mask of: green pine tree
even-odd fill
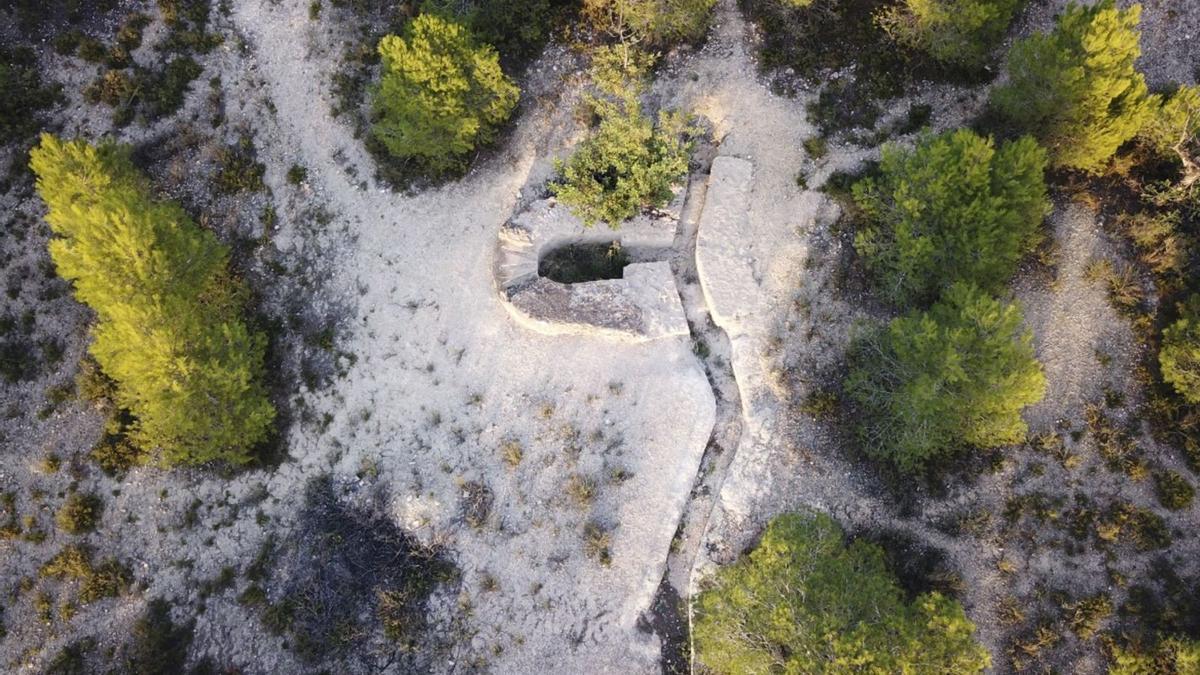
[[[215,460],[243,463],[250,459],[250,449],[268,436],[275,412],[261,381],[266,340],[248,329],[240,317],[242,301],[227,271],[228,251],[211,233],[196,226],[175,203],[155,201],[128,157],[127,149],[108,143],[95,147],[81,141],[64,142],[46,133],[30,155],[39,193],[49,210],[46,218],[54,235],[49,250],[60,276],[74,283],[75,296],[97,313],[91,352],[105,373],[117,382],[117,402],[137,417],[132,436],[139,446],[159,453],[164,464],[199,463]]]
[[[854,348],[846,389],[862,410],[861,437],[868,454],[891,461],[903,471],[917,471],[968,446],[987,448],[1022,442],[1027,430],[1020,410],[1042,399],[1045,388],[1044,374],[1034,357],[1030,333],[1022,327],[1022,316],[1016,305],[1006,305],[964,282],[952,285],[930,310],[893,319],[887,327],[869,333]]]
[[[854,197],[870,222],[856,235],[855,246],[890,301],[903,305],[930,300],[943,288],[957,281],[969,281],[991,291],[999,287],[1012,275],[1020,258],[1036,246],[1042,221],[1050,209],[1044,182],[1045,153],[1029,136],[1003,144],[997,150],[990,139],[964,129],[923,138],[911,152],[894,145],[884,146],[879,177],[867,179],[854,186]]]
[[[414,159],[424,163],[435,173],[458,170],[465,165],[467,155],[478,147],[494,140],[498,127],[509,118],[518,100],[519,90],[501,70],[496,51],[490,46],[477,44],[467,28],[455,21],[431,14],[422,14],[408,24],[403,37],[388,35],[381,39],[378,48],[382,61],[382,76],[374,95],[374,107],[378,120],[371,129],[375,137],[396,157]]]
[[[938,61],[946,64],[970,68],[978,68],[984,65],[993,48],[999,43],[1018,9],[1023,5],[1024,0],[904,0],[899,3],[885,7],[876,17],[878,24],[897,42],[907,47],[925,52]]]
[[[964,675],[984,671],[990,664],[990,656],[974,638],[974,628],[959,603],[935,592],[923,594],[908,604],[879,547],[859,538],[847,544],[837,523],[822,513],[782,514],[769,524],[758,546],[740,561],[719,570],[696,600],[693,632],[698,661],[709,671],[723,675],[798,673],[809,675],[865,673],[920,673],[924,675]]]
[[[1100,172],[1121,144],[1134,137],[1150,119],[1159,104],[1158,97],[1148,95],[1145,79],[1134,67],[1140,54],[1139,37],[1140,4],[1122,10],[1115,8],[1113,0],[1103,0],[1091,7],[1069,4],[1051,33],[1034,35],[1015,44],[1009,56],[1010,82],[994,91],[993,102],[1004,115],[1037,138],[1050,150],[1052,166]]]
[[[1191,403],[1200,403],[1200,295],[1193,295],[1180,306],[1180,318],[1164,329],[1162,345],[1159,354],[1160,367],[1164,380],[1174,388],[1178,394]]]
[[[635,96],[629,96],[619,101],[597,98],[593,103],[601,121],[593,133],[580,144],[568,160],[557,165],[562,179],[551,184],[550,188],[561,203],[568,207],[588,226],[604,221],[613,229],[645,209],[664,206],[672,197],[671,185],[686,174],[691,144],[689,137],[691,130],[685,117],[677,113],[661,112],[656,125],[643,112]]]

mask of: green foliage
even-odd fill
[[[383,63],[381,80],[374,94],[374,109],[378,120],[372,128],[373,134],[394,157],[418,160],[437,174],[462,169],[470,152],[494,139],[499,126],[508,119],[517,102],[519,90],[501,70],[495,50],[488,45],[479,45],[464,25],[434,15],[423,14],[408,24],[403,37],[387,34],[377,46]]]
[[[623,44],[640,44],[647,47],[663,49],[684,42],[695,42],[702,38],[707,30],[715,0],[583,0],[583,15],[594,29],[615,39]]]
[[[1194,499],[1195,490],[1189,481],[1180,473],[1173,471],[1160,471],[1154,475],[1156,491],[1159,501],[1165,508],[1172,510],[1180,510],[1190,507]]]
[[[1025,0],[904,0],[897,4],[885,7],[877,16],[878,23],[898,44],[927,53],[940,63],[967,68],[978,68],[984,65],[992,49],[1001,41],[1008,26]]]
[[[599,125],[589,137],[582,141],[568,161],[556,165],[563,179],[550,184],[550,190],[588,226],[603,221],[613,229],[645,209],[665,206],[672,197],[671,185],[686,174],[692,145],[690,137],[693,132],[686,117],[676,112],[660,112],[656,125],[643,112],[635,96],[629,96],[618,102],[598,98],[593,103],[600,120]]]
[[[870,223],[857,234],[854,245],[890,300],[901,305],[930,300],[943,288],[958,281],[970,281],[989,291],[998,288],[1012,275],[1020,258],[1037,246],[1040,224],[1050,209],[1044,182],[1045,152],[1029,137],[1003,143],[997,150],[990,138],[984,138],[965,128],[935,136],[925,136],[911,152],[891,144],[884,147],[879,177],[865,179],[854,186],[853,197]]]
[[[74,492],[70,494],[55,515],[56,523],[61,530],[69,534],[82,534],[94,530],[100,517],[103,507],[101,500],[95,495]]]
[[[1200,86],[1189,85],[1181,87],[1163,101],[1162,105],[1150,119],[1141,132],[1143,137],[1160,153],[1166,155],[1170,153],[1176,145],[1196,141],[1200,131]]]
[[[11,50],[0,48],[0,144],[8,144],[32,133],[36,128],[36,112],[54,103],[59,98],[56,89],[43,85],[35,56],[28,50]]]
[[[853,352],[847,392],[862,408],[861,436],[868,454],[894,462],[903,471],[918,471],[934,460],[950,456],[964,445],[987,448],[1022,442],[1027,428],[1020,415],[1021,409],[1042,399],[1046,378],[1034,357],[1030,333],[1022,327],[1021,310],[1014,304],[1005,304],[967,284],[957,283],[930,310],[894,319],[887,327],[875,331],[861,339]]]
[[[1200,672],[1200,641],[1173,637],[1167,637],[1148,649],[1114,647],[1108,675],[1190,675]]]
[[[140,447],[158,452],[166,464],[224,461],[243,463],[250,459],[249,449],[267,437],[275,412],[261,384],[265,339],[247,328],[240,316],[243,301],[227,270],[228,252],[209,231],[199,229],[177,205],[152,199],[123,148],[108,143],[95,148],[81,141],[63,142],[47,133],[31,154],[31,165],[37,177],[37,189],[48,208],[47,220],[55,236],[49,250],[60,275],[74,284],[76,297],[96,311],[97,320],[90,352],[107,375],[117,382],[117,407],[130,410],[135,417],[129,437]]]
[[[496,48],[505,63],[519,63],[534,57],[546,44],[555,25],[561,22],[576,3],[572,0],[481,0],[469,14],[469,25],[479,40]]]
[[[218,192],[225,194],[236,194],[246,192],[259,192],[264,189],[263,176],[265,172],[265,165],[257,161],[253,140],[247,135],[242,135],[235,145],[221,148],[218,157],[219,168],[215,177],[215,186]]]
[[[65,547],[39,569],[39,577],[75,581],[79,583],[79,601],[84,604],[89,604],[103,598],[114,597],[126,591],[130,584],[130,571],[114,559],[107,559],[98,564],[93,564],[90,552],[81,546],[70,545]]]
[[[1140,4],[1124,10],[1116,9],[1112,0],[1105,0],[1085,8],[1072,3],[1059,18],[1053,33],[1034,35],[1015,44],[1009,56],[1010,83],[994,91],[993,102],[1003,114],[1029,133],[1034,134],[1050,152],[1052,166],[1100,172],[1121,144],[1135,136],[1152,117],[1159,104],[1158,97],[1148,95],[1144,78],[1134,67],[1140,54],[1139,37]]]
[[[1163,331],[1162,345],[1159,352],[1159,363],[1164,381],[1172,386],[1178,394],[1191,403],[1200,403],[1200,294],[1193,295],[1180,305],[1180,317]]]
[[[295,185],[299,185],[307,179],[307,169],[303,166],[294,163],[289,169],[286,176],[288,183]]]
[[[840,526],[823,514],[795,513],[779,516],[769,524],[758,547],[734,565],[721,569],[695,602],[694,638],[698,660],[714,673],[912,673],[954,675],[981,672],[991,664],[989,654],[973,638],[974,627],[958,603],[936,592],[923,594],[908,604],[879,547],[861,539],[845,544]]]
[[[1183,86],[1167,98],[1160,109],[1152,116],[1142,132],[1142,138],[1159,156],[1175,156],[1183,166],[1181,185],[1185,191],[1200,180],[1200,85]]]

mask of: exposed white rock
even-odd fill
[[[638,216],[615,230],[603,227],[588,227],[553,199],[538,200],[500,229],[495,266],[496,283],[506,306],[519,323],[533,330],[552,335],[581,333],[639,340],[688,335],[688,325],[669,265],[666,261],[630,263],[624,270],[623,278],[566,284],[538,276],[539,261],[546,252],[569,244],[618,242],[625,249],[646,249],[666,251],[673,243],[682,196],[681,190],[664,213]]]

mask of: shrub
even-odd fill
[[[604,222],[614,229],[644,209],[665,206],[672,197],[671,185],[686,174],[691,146],[689,124],[684,116],[671,112],[661,112],[656,125],[642,112],[637,99],[631,96],[619,102],[599,98],[594,102],[601,121],[596,130],[582,142],[567,161],[557,163],[563,179],[550,185],[551,191],[587,225]]]
[[[462,169],[467,154],[494,139],[498,127],[508,119],[517,102],[519,90],[501,70],[495,50],[488,45],[478,45],[468,29],[453,21],[424,13],[407,25],[404,36],[386,35],[377,46],[383,63],[381,80],[374,94],[374,109],[378,120],[372,128],[373,135],[396,157],[418,160],[437,173]]]
[[[1160,471],[1154,475],[1156,491],[1159,501],[1165,508],[1172,510],[1180,510],[1190,507],[1194,498],[1194,489],[1190,482],[1180,473],[1173,471]]]
[[[294,163],[289,169],[286,176],[289,183],[293,185],[299,185],[307,179],[307,169],[303,166]]]
[[[1157,97],[1148,95],[1144,77],[1134,69],[1140,53],[1139,36],[1140,4],[1125,10],[1116,9],[1112,0],[1103,0],[1091,7],[1083,7],[1072,3],[1059,18],[1052,33],[1031,36],[1015,44],[1009,56],[1010,83],[994,91],[994,103],[1004,115],[1035,136],[1050,150],[1051,165],[1099,173],[1121,144],[1135,136],[1150,119],[1159,103]]]
[[[96,495],[76,493],[71,493],[55,515],[56,523],[61,530],[69,534],[82,534],[94,530],[100,517],[104,505]]]
[[[1172,386],[1178,394],[1191,403],[1200,403],[1200,293],[1191,297],[1180,305],[1180,317],[1164,329],[1162,345],[1159,352],[1159,362],[1164,381]]]
[[[265,165],[257,161],[253,141],[249,136],[243,134],[235,145],[221,148],[218,155],[219,166],[215,179],[215,185],[219,193],[228,194],[236,194],[246,192],[258,192],[264,189],[263,177],[265,172]]]
[[[43,85],[35,56],[29,50],[9,50],[0,48],[0,144],[7,144],[33,132],[36,127],[36,112],[54,103],[58,98],[57,90]]]
[[[482,41],[495,47],[506,63],[519,63],[536,56],[550,38],[553,26],[560,21],[574,3],[570,0],[482,0],[470,15],[470,25],[474,34]]]
[[[1187,188],[1200,180],[1200,85],[1183,86],[1169,97],[1150,119],[1142,131],[1142,138],[1159,154],[1165,156],[1175,155],[1183,167],[1182,187]]]
[[[1050,210],[1044,182],[1045,153],[1029,136],[994,147],[992,140],[963,129],[923,138],[911,152],[894,145],[884,146],[879,177],[865,179],[854,186],[854,199],[870,223],[855,237],[855,247],[891,302],[902,304],[931,299],[942,289],[958,281],[970,281],[987,290],[995,290],[1012,275],[1020,258],[1037,246],[1040,223]]]
[[[143,100],[149,116],[154,119],[172,115],[181,107],[192,82],[203,72],[203,68],[189,56],[179,56],[169,61],[162,70],[145,74],[142,78]]]
[[[201,463],[217,459],[242,464],[250,459],[249,449],[267,437],[275,412],[261,381],[266,340],[241,321],[242,298],[227,272],[228,252],[210,232],[198,228],[176,204],[152,200],[124,149],[108,143],[95,148],[79,140],[65,143],[47,133],[30,155],[38,192],[48,207],[47,220],[55,237],[50,243],[50,253],[60,275],[73,283],[76,297],[96,311],[97,320],[90,352],[107,375],[117,382],[117,405],[135,415],[129,437],[140,447],[159,452],[165,463]]]
[[[130,571],[114,559],[108,559],[97,565],[92,564],[90,552],[85,548],[69,544],[40,568],[39,577],[79,581],[79,599],[81,603],[87,604],[106,597],[114,597],[124,592],[130,584]]]
[[[1123,648],[1118,646],[1113,648],[1108,675],[1183,675],[1200,672],[1200,641],[1168,636],[1147,649],[1139,649],[1135,646]]]
[[[694,42],[703,37],[708,28],[711,12],[716,0],[583,0],[583,14],[594,29],[625,44],[639,44],[656,48],[666,48],[681,42]]]
[[[985,63],[992,49],[999,43],[1018,9],[1022,6],[1024,0],[904,0],[897,4],[888,6],[877,15],[877,21],[893,40],[904,46],[924,52],[943,64],[978,69]]]
[[[1027,429],[1020,415],[1021,409],[1042,399],[1046,381],[1033,352],[1030,333],[1021,327],[1022,317],[1016,304],[1004,304],[967,284],[959,283],[949,288],[942,299],[928,311],[894,319],[887,327],[872,332],[859,341],[852,354],[847,392],[862,409],[861,437],[868,454],[894,462],[902,471],[919,471],[931,460],[948,457],[965,445],[986,448],[1022,442]]]
[[[1069,612],[1068,619],[1071,629],[1081,640],[1087,640],[1094,636],[1102,623],[1112,615],[1113,609],[1112,603],[1108,595],[1101,594],[1088,597],[1068,605],[1065,609]]]
[[[711,586],[698,595],[695,606],[694,640],[698,660],[714,673],[822,672],[864,672],[979,673],[990,665],[990,655],[973,639],[974,628],[959,603],[935,592],[920,595],[908,603],[879,546],[860,539],[846,545],[840,527],[824,514],[794,513],[777,517],[768,526],[759,545],[742,560],[715,573]]]

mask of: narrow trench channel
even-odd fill
[[[706,170],[692,175],[677,230],[670,264],[693,338],[693,349],[703,366],[715,398],[715,415],[713,428],[668,555],[665,572],[650,611],[650,625],[662,641],[662,669],[665,674],[690,673],[694,671],[694,650],[691,638],[691,575],[722,485],[739,443],[743,425],[741,400],[730,359],[732,351],[728,335],[713,323],[699,281],[696,263],[696,249],[699,218],[704,206],[709,175]]]

